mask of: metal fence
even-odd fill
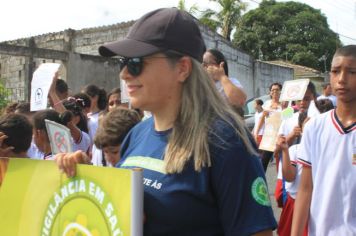
[[[6,100],[10,102],[24,101],[28,98],[25,97],[25,88],[23,87],[18,87],[16,88],[0,88],[0,98],[4,100]]]

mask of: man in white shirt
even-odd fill
[[[336,107],[336,95],[335,97],[332,93],[332,89],[331,86],[329,82],[327,82],[322,85],[323,90],[323,94],[319,96],[318,96],[317,100],[324,99],[328,99],[332,101],[334,107]]]

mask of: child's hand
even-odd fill
[[[74,177],[76,174],[76,165],[79,164],[90,164],[90,160],[88,156],[83,152],[81,151],[77,151],[73,153],[62,153],[56,154],[54,158],[60,170],[65,173],[69,177]]]
[[[284,151],[287,150],[288,150],[289,147],[287,142],[285,136],[282,136],[282,135],[278,137],[277,144],[276,144],[278,148],[279,148]]]
[[[14,149],[12,146],[8,146],[4,144],[3,143],[6,138],[8,138],[8,136],[1,132],[0,133],[0,157],[9,157],[9,153]]]
[[[295,126],[292,132],[293,137],[296,137],[294,138],[301,136],[302,131],[301,127],[297,126]]]
[[[263,113],[263,117],[268,117],[269,115],[269,111],[268,110],[264,110]]]

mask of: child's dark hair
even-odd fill
[[[320,113],[323,113],[333,109],[334,108],[333,104],[331,100],[326,98],[327,99],[320,99],[316,101],[315,100],[315,104]]]
[[[109,101],[110,97],[114,94],[120,94],[121,96],[121,89],[118,87],[117,87],[113,89],[108,93],[107,98],[107,103],[108,101],[106,109],[108,112],[109,108]]]
[[[255,99],[256,104],[262,106],[264,104],[262,100],[260,99]]]
[[[24,102],[19,102],[16,107],[15,109],[15,113],[26,114],[32,113],[31,112],[30,107],[30,103],[28,102],[22,101]]]
[[[73,98],[77,99],[77,104],[81,106],[83,108],[81,109],[89,108],[91,107],[91,103],[90,96],[88,94],[84,93],[80,92],[82,93],[78,93],[72,96]]]
[[[140,115],[134,110],[125,108],[117,107],[111,111],[106,114],[100,121],[98,129],[94,139],[94,142],[97,147],[101,149],[104,147],[120,145],[125,137],[132,127],[136,125],[141,119]]]
[[[27,152],[31,144],[32,138],[32,126],[27,117],[23,115],[19,114],[9,114],[1,117],[0,120],[0,132],[2,132],[9,137],[4,140],[4,144],[14,147],[13,152],[16,153]]]
[[[55,85],[56,92],[63,94],[63,93],[67,93],[68,91],[68,87],[67,83],[63,80],[61,79],[57,79],[56,82],[56,87]]]
[[[356,45],[346,45],[348,46],[344,46],[337,49],[333,57],[343,56],[346,57],[352,57],[356,58]]]
[[[112,94],[121,94],[121,89],[118,87],[117,87],[113,89],[108,93],[107,97],[108,101],[110,97]]]
[[[228,64],[223,53],[216,49],[210,49],[206,51],[210,53],[211,53],[215,59],[216,63],[220,65],[221,62],[224,62],[224,71],[226,76],[228,76]]]
[[[307,112],[301,112],[300,114],[299,112],[298,121],[298,126],[301,127],[302,127],[305,120],[308,116],[307,117]]]
[[[35,113],[33,117],[33,125],[36,130],[43,130],[47,132],[45,122],[46,119],[49,120],[53,121],[60,124],[64,124],[62,121],[58,112],[52,109],[45,109],[47,110],[42,110]]]
[[[107,98],[106,91],[103,89],[96,86],[97,85],[90,84],[85,87],[83,91],[91,97],[99,96],[98,97],[98,107],[100,110],[104,110],[106,108],[107,102]]]
[[[13,103],[9,103],[5,108],[5,110],[4,114],[9,114],[14,113],[18,104],[18,102],[11,102]]]
[[[88,133],[89,131],[88,132],[87,120],[82,110],[82,102],[77,99],[73,98],[73,99],[68,98],[70,99],[64,101],[63,104],[64,106],[67,110],[60,115],[62,123],[67,124],[73,117],[74,116],[79,116],[80,120],[77,126],[81,131]]]
[[[310,81],[307,87],[307,91],[308,89],[313,95],[315,100],[317,98],[317,94],[316,89],[314,83]]]

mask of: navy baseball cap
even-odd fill
[[[168,50],[173,50],[183,54],[191,56],[201,62],[203,55],[206,50],[205,44],[199,28],[194,19],[189,13],[179,10],[176,8],[161,8],[148,13],[143,16],[138,20],[136,22],[129,31],[125,39],[105,44],[99,47],[99,54],[105,57],[111,57],[117,55],[129,58],[141,57]]]

